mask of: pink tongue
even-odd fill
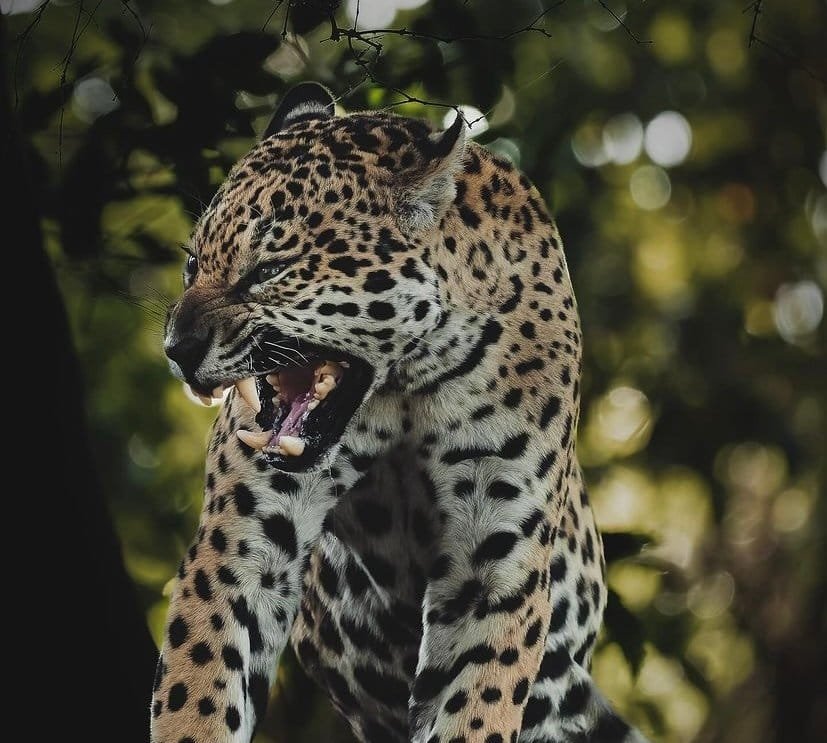
[[[294,435],[300,432],[302,418],[306,412],[307,408],[313,397],[312,392],[308,391],[298,395],[291,400],[290,405],[290,411],[275,434],[275,440],[277,441],[279,436],[286,435]]]
[[[273,444],[277,444],[279,436],[300,434],[302,417],[306,414],[308,405],[313,399],[313,385],[315,374],[313,364],[281,371],[279,375],[280,397],[283,404],[289,405],[289,412],[282,422],[278,429],[273,432]]]

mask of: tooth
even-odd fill
[[[274,373],[266,375],[265,379],[275,390],[279,391],[279,383],[278,374]]]
[[[338,362],[332,361],[326,361],[323,366],[316,370],[316,373],[323,376],[325,375],[342,376],[343,372],[342,367]]]
[[[199,393],[191,386],[189,388],[192,395],[196,397],[204,406],[209,406],[212,404],[212,400],[210,397],[203,395]]]
[[[313,399],[307,406],[307,410],[310,411],[314,410],[319,404],[320,400],[316,399]]]
[[[251,408],[257,413],[261,411],[261,405],[258,396],[255,380],[252,376],[247,378],[235,381],[235,384],[238,393]]]
[[[336,385],[336,381],[333,376],[328,374],[323,374],[319,382],[314,385],[314,390],[315,388],[318,392],[320,387],[325,390],[328,391],[332,390]]]
[[[288,435],[279,437],[278,442],[279,446],[287,456],[300,456],[303,452],[305,448],[305,441],[299,437],[289,436]]]
[[[224,386],[218,386],[212,390],[211,394],[212,398],[217,399],[222,399],[224,392]]]
[[[242,429],[238,429],[236,433],[239,439],[244,443],[254,449],[261,449],[265,447],[271,438],[271,433],[267,431],[257,432],[253,432]]]

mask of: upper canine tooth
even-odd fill
[[[265,379],[275,390],[279,390],[279,379],[277,373],[272,373],[267,375],[266,375]]]
[[[305,448],[305,442],[302,438],[287,435],[279,437],[278,442],[279,446],[285,454],[292,456],[300,456],[303,452]]]
[[[261,405],[258,396],[255,380],[252,376],[247,378],[238,380],[234,383],[239,394],[250,407],[257,413],[261,411]]]
[[[189,389],[193,396],[194,396],[205,406],[209,406],[212,404],[212,400],[210,397],[203,395],[199,393],[190,385]]]
[[[265,447],[271,438],[271,433],[267,431],[255,432],[248,431],[240,428],[236,433],[239,439],[244,443],[254,449],[261,449]]]

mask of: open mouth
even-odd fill
[[[262,374],[235,381],[235,386],[239,395],[257,414],[255,420],[262,429],[257,431],[237,430],[237,436],[244,444],[263,453],[271,466],[288,471],[303,471],[317,461],[319,457],[338,441],[365,396],[373,377],[372,369],[366,362],[341,352],[307,345],[302,347],[301,361],[282,364]]]

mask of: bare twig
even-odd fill
[[[757,34],[759,18],[763,10],[763,0],[756,0],[748,6],[744,12],[753,11],[752,20],[749,37],[749,47],[752,47],[753,43],[758,40]]]
[[[543,10],[526,25],[522,27],[503,34],[465,34],[450,36],[414,31],[407,28],[391,29],[393,28],[364,30],[360,31],[356,28],[358,21],[358,3],[357,7],[357,15],[352,27],[348,29],[340,29],[338,34],[367,42],[369,37],[392,35],[420,40],[425,40],[446,43],[451,43],[459,41],[505,41],[524,33],[536,32],[547,38],[552,38],[550,33],[536,24],[543,19],[553,10],[564,4],[567,0],[559,0],[555,4]]]
[[[62,169],[62,152],[64,119],[66,100],[66,81],[69,65],[77,44],[80,23],[83,13],[84,0],[79,0],[77,11],[75,17],[75,22],[69,47],[63,61],[59,83],[59,88],[61,92],[61,103],[59,119],[58,138],[58,168]]]
[[[489,42],[504,42],[526,33],[537,33],[546,38],[551,38],[551,34],[545,29],[537,25],[552,11],[567,1],[559,0],[533,17],[526,25],[501,34],[463,34],[452,36],[416,31],[406,28],[390,28],[358,30],[360,2],[357,0],[356,13],[351,27],[339,27],[333,12],[329,14],[330,35],[327,40],[335,42],[345,39],[353,62],[362,70],[362,77],[347,90],[340,98],[345,98],[368,81],[398,96],[401,99],[388,104],[388,108],[411,103],[429,106],[454,109],[460,115],[460,110],[454,105],[427,100],[415,96],[378,78],[374,68],[385,49],[381,39],[387,36],[409,38],[413,40],[440,43],[451,43],[460,41]],[[356,44],[363,44],[363,48],[357,48]],[[468,122],[469,126],[476,122]]]
[[[262,32],[266,31],[267,27],[274,16],[282,6],[285,0],[278,0],[274,6],[271,10],[261,28]]]
[[[517,88],[513,93],[518,93],[535,84],[544,78],[551,74],[563,64],[563,60],[557,60],[551,67]],[[497,104],[495,104],[486,111],[471,121],[467,122],[469,129],[493,112]]]
[[[13,75],[14,99],[14,107],[16,111],[19,104],[18,69],[25,44],[31,34],[39,24],[46,9],[49,5],[51,0],[44,0],[41,6],[35,11],[33,19],[29,23],[18,36]]]
[[[801,69],[813,79],[827,86],[827,79],[807,65],[800,57],[791,53],[759,34],[759,22],[764,9],[764,0],[755,0],[744,8],[744,14],[751,12],[752,16],[748,40],[748,47],[761,46],[783,60],[792,68]]]
[[[598,2],[603,9],[610,14],[619,25],[636,44],[652,44],[651,40],[643,39],[633,32],[622,17],[618,16],[607,4],[604,0],[598,0]]]
[[[288,25],[290,17],[290,13],[294,0],[289,0],[286,8],[283,23],[281,35],[282,39],[286,39],[288,34]]]
[[[134,61],[137,61],[138,57],[145,46],[148,43],[151,30],[151,25],[149,28],[145,27],[139,15],[130,5],[130,0],[120,0],[124,10],[131,16],[139,28],[141,35],[141,42],[135,52]]]
[[[104,0],[99,0],[92,11],[88,14],[85,22],[81,28],[80,21],[84,14],[84,0],[79,0],[73,31],[69,47],[63,59],[59,84],[59,88],[61,92],[61,104],[59,117],[58,138],[58,169],[62,169],[62,151],[66,100],[67,78],[69,67],[79,42]]]

